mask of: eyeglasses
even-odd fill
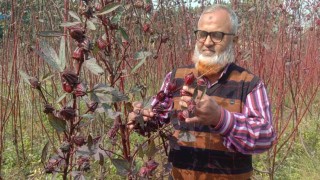
[[[208,32],[200,30],[196,30],[194,31],[196,38],[196,40],[200,42],[205,42],[208,35],[210,35],[210,39],[215,43],[220,43],[223,39],[225,35],[236,35],[233,33],[226,33],[217,31],[213,32]]]

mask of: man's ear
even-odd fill
[[[238,36],[234,36],[233,41],[234,44],[237,44],[238,42],[239,37]]]

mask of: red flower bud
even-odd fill
[[[189,85],[188,86],[192,84],[195,80],[196,79],[193,73],[194,72],[192,72],[188,74],[184,77],[185,85]]]
[[[78,146],[81,146],[85,144],[86,142],[85,143],[85,138],[82,136],[76,136],[73,138],[73,142]]]
[[[66,107],[61,110],[60,111],[60,115],[66,120],[71,120],[75,118],[76,116],[76,111],[71,107]]]
[[[78,42],[82,42],[85,38],[85,32],[81,27],[77,26],[73,27],[72,26],[69,30],[69,32],[70,36]]]
[[[79,79],[77,74],[72,71],[68,70],[65,70],[62,75],[63,82],[66,82],[72,86],[72,87],[79,83]]]
[[[31,85],[32,88],[36,89],[40,89],[41,85],[38,79],[34,77],[33,77],[29,79],[29,81]]]
[[[64,153],[70,152],[69,151],[71,146],[69,142],[63,142],[61,146],[60,145],[60,150]]]

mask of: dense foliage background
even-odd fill
[[[86,33],[93,45],[92,56],[97,60],[95,65],[89,65],[80,73],[90,88],[99,83],[110,85],[126,96],[124,101],[112,101],[111,112],[94,113],[86,117],[87,126],[80,131],[88,137],[102,136],[101,140],[104,148],[122,155],[121,148],[111,143],[108,134],[114,126],[114,113],[119,112],[124,125],[128,112],[125,103],[143,99],[156,93],[165,74],[175,67],[191,63],[190,58],[194,45],[193,33],[200,13],[204,7],[211,3],[227,3],[236,11],[240,19],[239,41],[235,49],[237,63],[247,68],[262,78],[266,84],[273,109],[273,123],[277,133],[277,141],[273,148],[266,153],[254,156],[255,178],[260,179],[319,179],[320,139],[318,135],[320,128],[319,94],[320,76],[320,3],[312,0],[302,1],[291,0],[249,1],[214,1],[198,0],[176,1],[162,0],[155,1],[129,0],[96,0],[92,2],[97,10],[96,3],[101,4],[100,19],[96,14],[86,19],[84,2],[90,1],[13,0],[0,2],[0,60],[0,179],[42,179],[52,176],[45,173],[42,161],[47,158],[46,153],[52,155],[62,142],[64,138],[49,121],[45,113],[43,101],[39,93],[23,80],[25,74],[40,79],[48,101],[58,107],[68,102],[68,97],[63,91],[59,74],[38,52],[47,45],[58,53],[65,52],[65,67],[72,69],[77,67],[72,57],[77,44],[71,37],[67,28],[73,23],[78,22],[86,27]],[[105,179],[112,178],[120,179],[119,171],[123,166],[106,159],[93,161],[90,169],[85,175],[88,179],[97,178]],[[160,141],[157,137],[152,144],[153,149],[147,146],[148,156],[157,154],[155,159],[160,164],[154,173],[153,178],[163,178],[166,158]],[[145,138],[132,133],[129,138],[132,150],[136,144],[143,143]],[[98,44],[99,40],[106,40],[106,32],[108,41],[102,54]],[[114,10],[102,9],[111,3],[122,6]],[[112,140],[117,144],[121,139],[121,132]],[[137,159],[137,167],[141,167],[145,158]],[[65,37],[62,49],[61,37]],[[48,141],[48,150],[43,153]],[[79,109],[86,105],[79,103]]]

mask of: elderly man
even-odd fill
[[[259,78],[248,71],[234,64],[233,44],[236,40],[236,36],[238,21],[237,17],[231,9],[223,5],[214,5],[204,10],[198,22],[198,29],[195,31],[196,41],[193,58],[194,66],[175,69],[167,75],[161,89],[163,90],[167,88],[169,82],[174,78],[180,79],[190,72],[202,77],[207,83],[207,87],[206,94],[200,98],[200,92],[197,99],[193,117],[186,118],[184,122],[174,125],[175,131],[174,136],[178,137],[181,130],[190,132],[195,138],[195,142],[188,142],[178,141],[179,148],[171,148],[169,156],[169,160],[173,166],[172,175],[174,179],[250,179],[252,172],[252,154],[264,152],[271,147],[275,138],[275,134],[272,126],[271,117],[270,106],[264,84]],[[174,109],[180,109],[187,106],[193,97],[177,93],[173,95],[174,97]],[[145,109],[140,111],[145,117],[146,121],[155,114],[150,111]],[[195,90],[191,87],[187,86],[183,86],[183,90],[189,93],[193,94]],[[133,122],[138,114],[130,112],[129,121]],[[142,109],[141,103],[134,103],[135,109]]]

